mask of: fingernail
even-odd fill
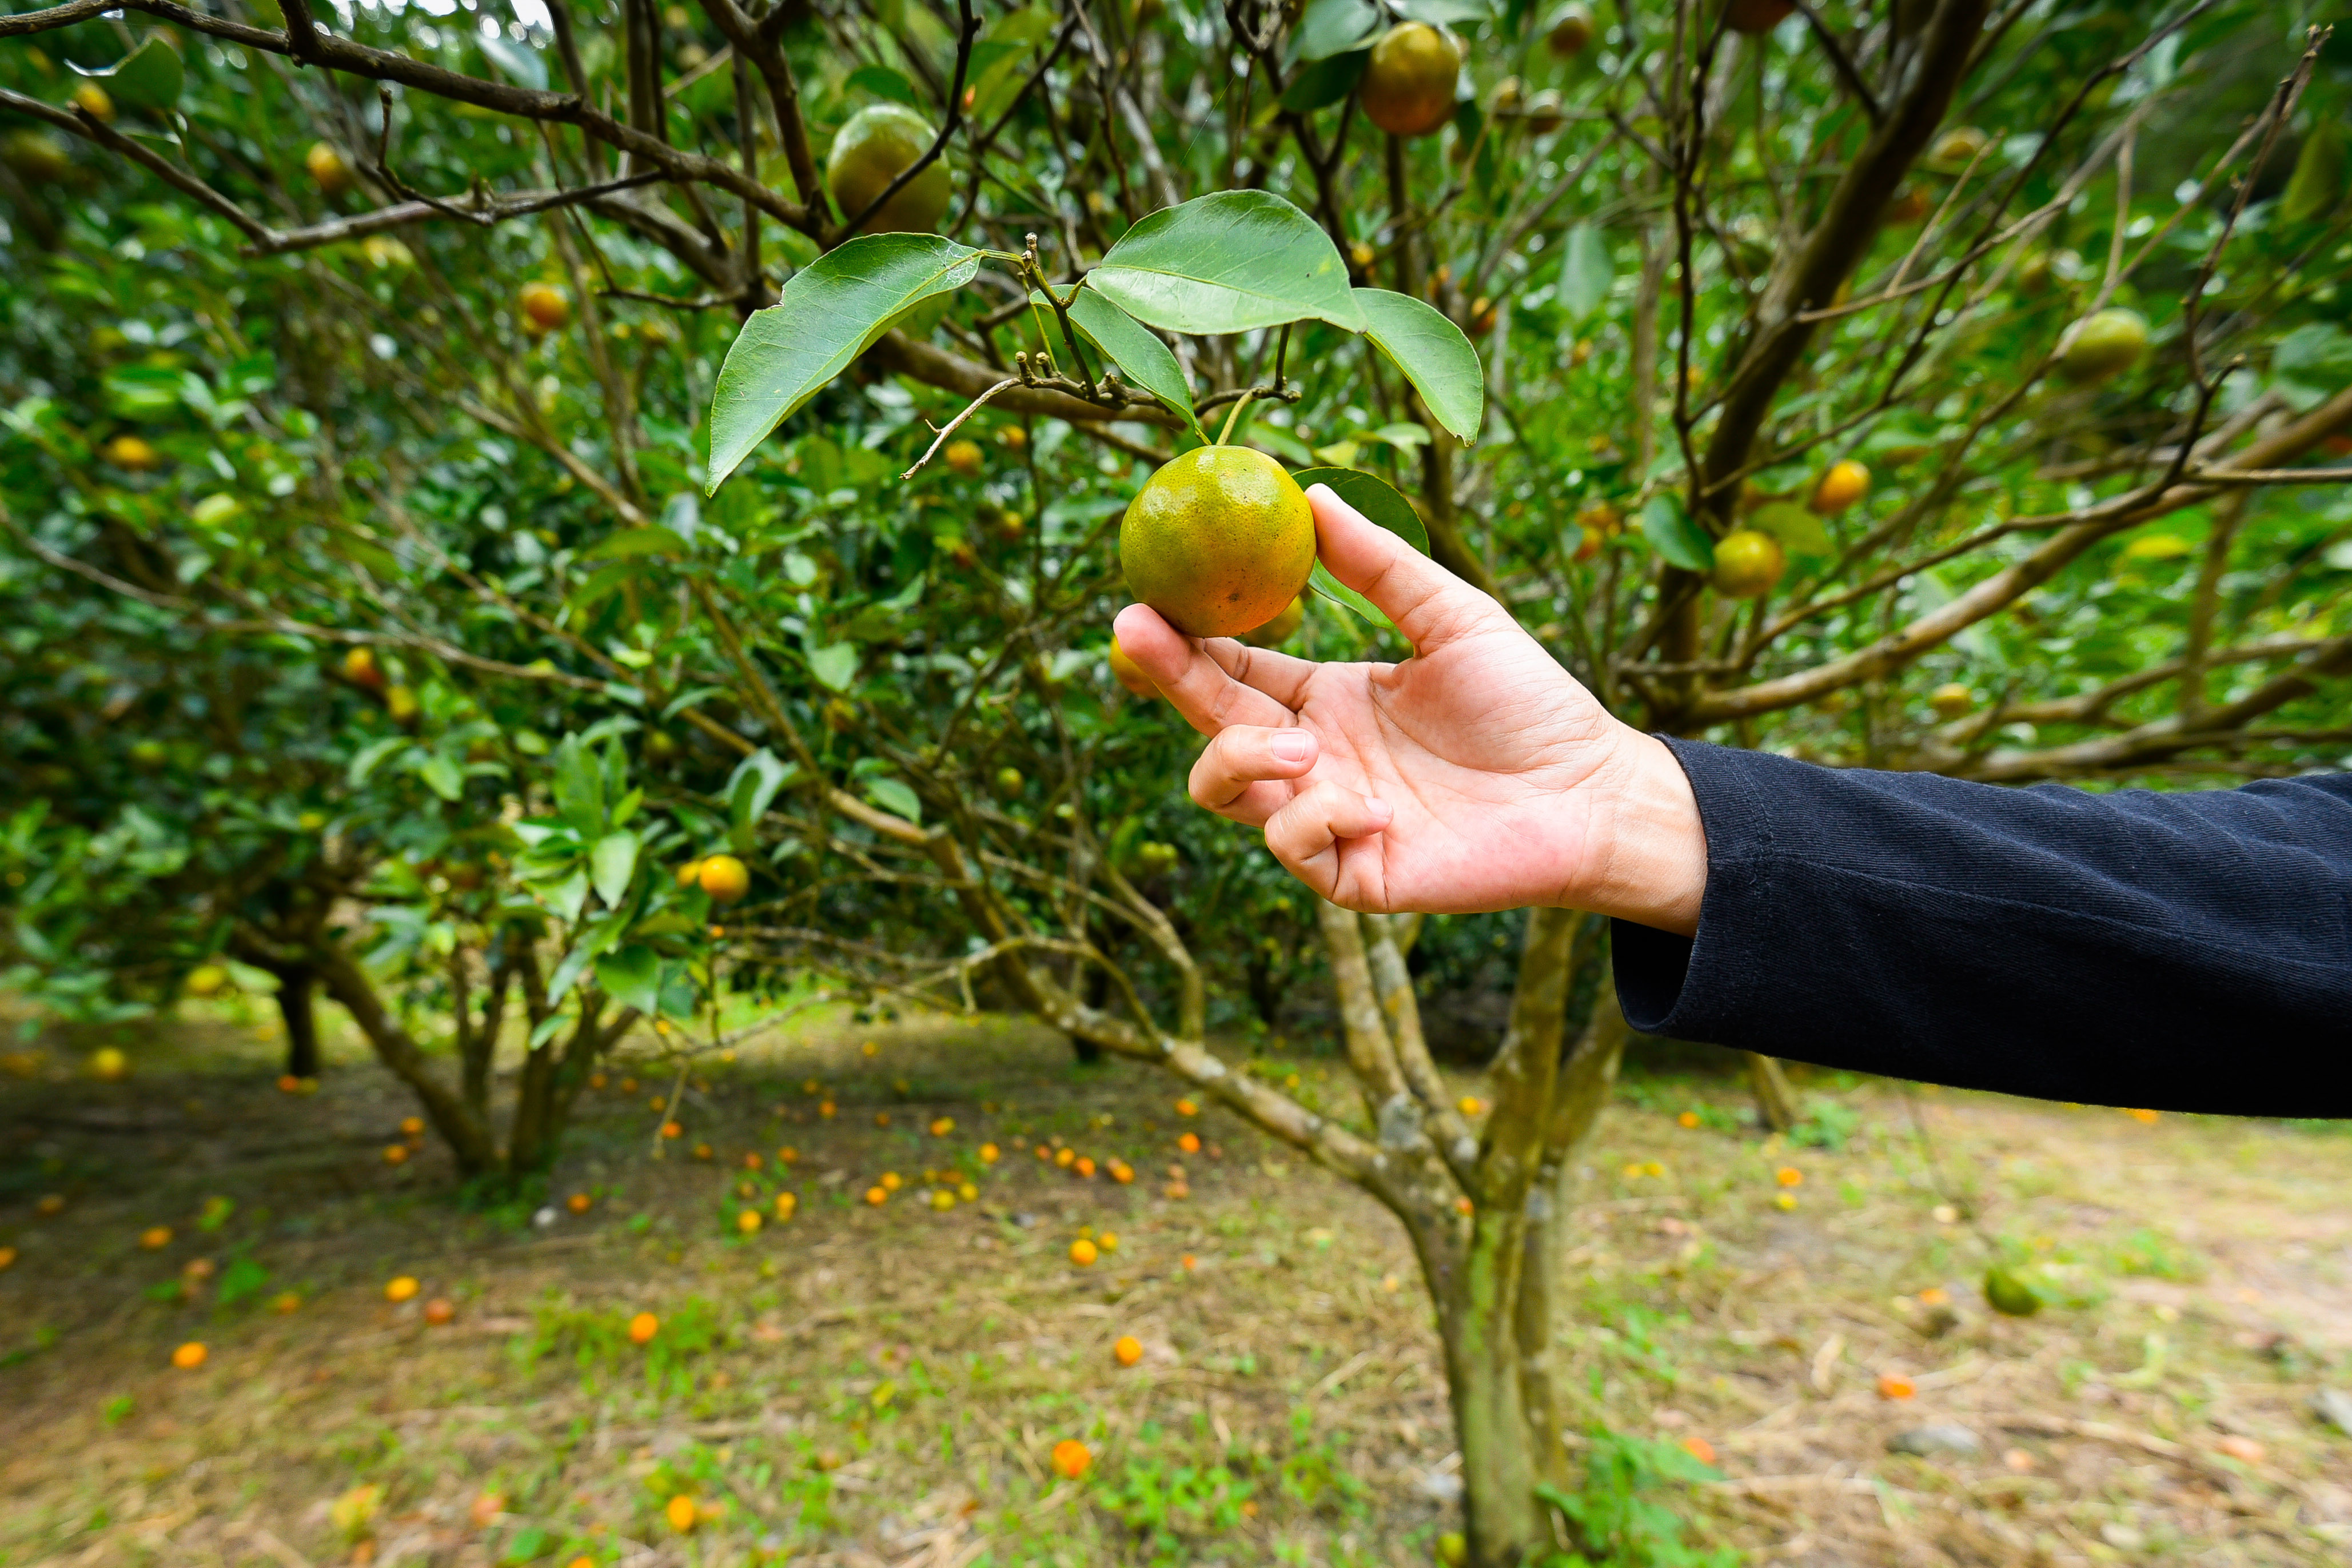
[[[1367,818],[1374,829],[1384,828],[1393,818],[1393,810],[1384,801],[1375,798],[1366,800]]]
[[[1313,750],[1312,738],[1303,732],[1294,729],[1281,731],[1272,739],[1271,747],[1276,758],[1287,762],[1298,762],[1307,759]]]

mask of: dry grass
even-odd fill
[[[436,1150],[393,1168],[380,1155],[410,1107],[343,1042],[319,1096],[279,1095],[268,1044],[223,1022],[152,1041],[128,1085],[47,1078],[1,1089],[0,1243],[22,1249],[0,1286],[0,1563],[1423,1563],[1456,1511],[1446,1497],[1452,1446],[1434,1338],[1402,1237],[1370,1201],[1218,1114],[1181,1119],[1165,1082],[1133,1068],[1076,1069],[1055,1040],[1018,1026],[849,1032],[836,1019],[710,1071],[687,1097],[684,1136],[652,1158],[665,1071],[592,1096],[550,1192],[596,1196],[586,1218],[460,1208]],[[1843,1151],[1768,1145],[1731,1126],[1731,1081],[1637,1072],[1591,1156],[1562,1344],[1577,1422],[1713,1445],[1727,1479],[1665,1499],[1704,1535],[1760,1564],[2352,1562],[2352,1443],[2308,1414],[2313,1389],[2352,1370],[2352,1139],[2320,1131],[1922,1094],[1946,1183],[2060,1303],[2026,1322],[1987,1313],[1974,1291],[1985,1248],[1965,1223],[1945,1225],[1901,1096],[1888,1085],[1810,1085],[1853,1125]],[[1025,1151],[1053,1139],[1133,1162],[1137,1182],[1078,1181]],[[1891,1455],[1888,1437],[1934,1422],[1966,1425],[1985,1445],[1973,1458]],[[923,1172],[953,1168],[982,1195],[943,1214],[918,1205]],[[1326,1059],[1274,1059],[1337,1110],[1345,1086]],[[1087,1270],[1066,1256],[1080,1226],[1117,1232],[1118,1248]],[[742,1238],[734,1216],[796,1191],[798,1215]],[[1076,1436],[1095,1456],[1084,1482],[1055,1477],[1049,1451]],[[159,1300],[198,1256],[215,1271],[180,1301]],[[887,1169],[907,1185],[879,1210],[858,1196]],[[639,1310],[665,1320],[642,1351],[623,1332]],[[1946,1291],[1959,1320],[1936,1334],[1927,1289]],[[203,1369],[173,1371],[172,1347],[205,1340]],[[690,1534],[664,1513],[677,1494],[700,1507]],[[386,1303],[384,1281],[421,1278],[416,1301]],[[1880,1372],[1909,1375],[1916,1397],[1881,1398]],[[455,1301],[455,1325],[426,1327],[422,1304]],[[1131,1371],[1111,1357],[1122,1333],[1147,1348]],[[1163,1196],[1171,1159],[1185,1165],[1189,1198]],[[234,1204],[215,1229],[198,1227],[211,1197]],[[160,1252],[135,1240],[155,1223],[175,1229]]]

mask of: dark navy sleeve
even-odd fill
[[[1916,774],[1827,768],[1761,753],[1669,739],[1696,792],[1707,836],[1708,880],[1695,938],[1616,922],[1614,975],[1627,1020],[1645,1032],[1761,1051],[1828,1066],[2063,1101],[2213,1113],[2315,1117],[2352,1117],[2352,776],[2317,776],[2200,792],[2090,792],[2055,784],[2020,789]]]

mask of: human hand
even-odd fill
[[[1688,935],[1696,930],[1706,869],[1704,829],[1687,779],[1664,745],[1611,716],[1499,604],[1370,522],[1320,484],[1308,489],[1322,561],[1341,582],[1367,595],[1413,644],[1414,656],[1402,663],[1315,663],[1222,639],[1187,640],[1148,606],[1129,605],[1115,622],[1119,644],[1195,728],[1212,737],[1190,776],[1191,798],[1219,814],[1264,830],[1269,850],[1319,895],[1357,911],[1445,913],[1552,905],[1587,909]]]

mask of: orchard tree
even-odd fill
[[[1194,470],[1318,478],[1509,609],[1614,711],[1650,728],[1850,764],[2105,787],[2334,768],[2345,755],[2352,508],[2325,456],[2352,422],[2352,346],[2343,329],[2345,79],[2305,20],[2255,3],[1632,4],[1594,12],[1452,0],[1166,6],[819,5],[338,10],[84,1],[0,20],[13,258],[43,279],[17,318],[110,308],[123,342],[54,341],[11,374],[11,433],[89,484],[11,476],[13,570],[95,578],[122,520],[172,585],[156,609],[212,637],[383,647],[450,695],[402,745],[503,767],[441,800],[450,832],[514,835],[499,917],[376,916],[383,972],[431,977],[466,1061],[493,1059],[507,984],[531,997],[532,1051],[623,1002],[708,1045],[722,998],[813,964],[886,1003],[1021,1008],[1092,1048],[1156,1064],[1374,1195],[1413,1239],[1446,1352],[1475,1563],[1595,1553],[1561,1435],[1585,1413],[1551,1363],[1572,1180],[1625,1042],[1600,925],[1566,910],[1529,913],[1491,1113],[1455,1103],[1430,1056],[1410,961],[1423,922],[1317,905],[1176,796],[1190,742],[1107,643],[1128,522],[1157,518],[1226,565],[1243,521],[1286,539],[1282,487],[1241,508],[1145,505]],[[1311,912],[1360,1100],[1314,1105],[1212,1040],[1223,996],[1295,972]],[[1370,606],[1268,545],[1249,603],[1310,590],[1297,624],[1237,629],[1327,658],[1406,653]],[[278,366],[269,432],[213,416],[257,340]],[[704,870],[742,866],[744,903],[719,918]],[[1794,1114],[1785,1080],[1756,1060],[1766,1119]],[[216,486],[268,525],[199,517]],[[119,391],[171,373],[168,408]]]

